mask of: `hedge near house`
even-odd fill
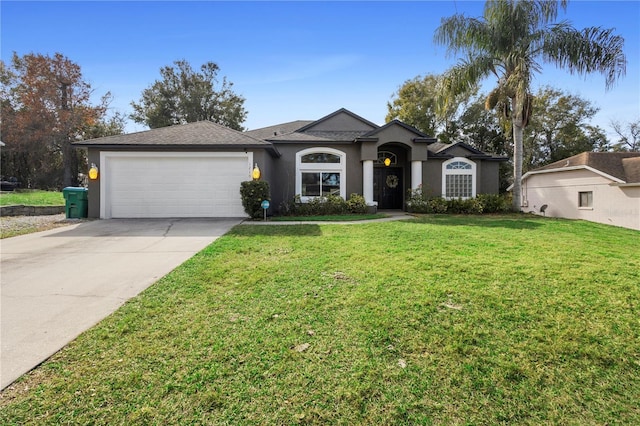
[[[258,218],[262,217],[263,211],[261,204],[264,200],[270,201],[270,190],[268,182],[264,181],[255,180],[253,181],[245,181],[241,183],[240,193],[242,200],[242,204],[245,211],[251,218]]]

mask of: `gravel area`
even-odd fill
[[[31,232],[36,232],[40,231],[68,225],[73,223],[77,223],[77,220],[67,220],[65,214],[58,214],[56,215],[32,216],[4,216],[0,218],[0,231],[2,236],[7,236],[18,235]]]

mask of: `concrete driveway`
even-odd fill
[[[113,312],[127,300],[136,295],[242,221],[242,219],[173,219],[141,220],[114,219],[91,221],[39,233],[0,240],[0,322],[0,389],[4,389],[19,377],[41,363],[83,332]]]

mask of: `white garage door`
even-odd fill
[[[101,152],[101,218],[156,218],[179,217],[246,217],[239,192],[241,181],[250,180],[252,153],[184,153]]]

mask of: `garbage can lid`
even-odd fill
[[[83,187],[65,187],[64,189],[63,187],[63,192],[84,192],[88,191],[88,189]]]

